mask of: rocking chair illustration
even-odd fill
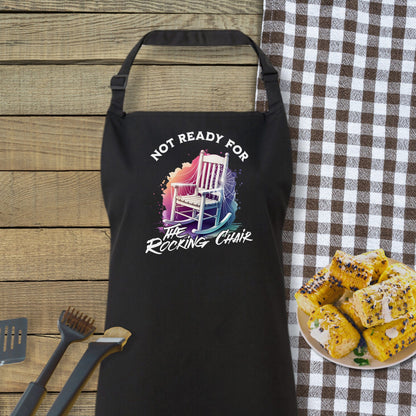
[[[224,189],[229,157],[227,152],[224,157],[213,154],[207,154],[201,149],[198,165],[196,183],[172,183],[174,193],[170,215],[170,219],[165,219],[164,222],[170,225],[179,224],[188,224],[197,220],[197,228],[191,231],[195,234],[209,234],[216,231],[226,224],[232,215],[230,211],[220,220],[222,208],[224,201]],[[211,218],[216,218],[213,226],[202,230],[203,222]],[[179,195],[178,190],[185,187],[193,188],[193,192],[187,194]],[[216,208],[215,214],[206,212]],[[183,219],[175,219],[175,213],[177,217],[183,217]],[[181,210],[176,210],[181,206]]]

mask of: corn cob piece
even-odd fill
[[[390,322],[397,319],[406,317],[406,315],[414,311],[416,304],[416,281],[402,278],[396,276],[354,292],[352,300],[356,311],[360,318],[363,325],[367,328]]]
[[[381,275],[389,265],[388,259],[385,254],[384,250],[381,248],[376,250],[371,251],[358,255],[354,257],[355,260],[373,266],[374,270],[372,278],[372,282],[378,282]]]
[[[334,358],[342,358],[356,348],[360,340],[360,334],[340,311],[333,304],[327,304],[313,310],[309,318],[307,323],[311,336],[317,340],[328,352]]]
[[[377,282],[381,282],[386,280],[391,277],[396,276],[413,279],[416,280],[416,271],[412,269],[408,266],[402,263],[398,262],[399,263],[394,263],[389,265],[382,274]]]
[[[384,361],[415,342],[416,342],[416,318],[414,314],[409,314],[408,317],[399,319],[388,323],[371,328],[366,329],[363,333],[363,336],[367,344],[368,350],[374,358],[380,361]]]
[[[300,308],[309,315],[312,311],[314,309],[322,305],[335,302],[342,294],[345,290],[335,280],[331,278],[328,268],[325,267],[318,272],[301,287],[294,295]]]
[[[338,307],[343,314],[346,315],[352,319],[357,328],[360,332],[364,330],[365,328],[362,324],[361,320],[355,309],[354,305],[352,301],[352,297],[347,298],[349,299],[343,301],[339,303]]]
[[[330,274],[344,287],[354,291],[370,285],[374,271],[374,267],[362,261],[356,259],[352,256],[340,250],[337,250],[333,258],[329,268]]]

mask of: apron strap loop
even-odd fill
[[[114,75],[111,79],[110,86],[112,90],[125,90],[127,83],[128,75],[126,74],[116,74],[118,75]],[[121,80],[120,82],[117,80]]]
[[[261,76],[265,86],[269,105],[269,112],[275,111],[282,103],[278,79],[278,73],[264,53],[250,37],[238,30],[154,30],[143,36],[130,52],[123,63],[118,73],[111,78],[110,87],[112,90],[112,98],[109,110],[124,116],[123,105],[124,99],[129,73],[134,60],[139,50],[143,44],[148,45],[181,46],[213,46],[250,45],[255,51],[259,59],[262,71]]]

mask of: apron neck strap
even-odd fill
[[[137,54],[142,45],[188,46],[217,46],[240,45],[250,45],[255,51],[259,59],[262,71],[261,76],[264,83],[267,95],[269,107],[269,112],[273,111],[279,107],[282,103],[278,80],[278,73],[264,53],[251,38],[238,30],[154,30],[143,36],[130,52],[123,63],[118,73],[111,78],[110,86],[112,90],[112,98],[110,106],[111,111],[121,115],[124,115],[123,106],[124,98],[130,69]]]

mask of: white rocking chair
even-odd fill
[[[224,200],[224,188],[228,165],[229,154],[227,152],[224,157],[212,154],[206,154],[201,150],[198,165],[196,183],[171,183],[174,190],[170,219],[165,219],[164,222],[170,224],[187,224],[198,220],[197,228],[191,231],[195,234],[209,234],[219,229],[228,221],[231,216],[231,212],[227,213],[224,218],[220,220],[221,211]],[[178,195],[178,188],[189,187],[195,188],[191,194]],[[214,225],[206,229],[202,230],[203,221],[210,218],[215,218]],[[205,211],[216,208],[215,214],[210,214]],[[185,218],[175,220],[175,214]],[[180,207],[185,207],[190,209],[185,209],[177,210]]]

